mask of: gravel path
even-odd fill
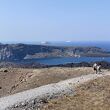
[[[47,100],[60,96],[64,95],[65,94],[69,94],[74,93],[74,87],[78,86],[78,85],[88,81],[91,80],[96,79],[96,78],[105,76],[110,75],[110,72],[105,72],[102,74],[94,74],[84,75],[79,77],[66,80],[58,82],[59,83],[50,84],[43,86],[33,89],[29,90],[19,93],[12,95],[6,97],[0,98],[0,110],[34,110],[34,108],[39,108],[40,105],[47,102]]]

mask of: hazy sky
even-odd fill
[[[78,41],[85,41],[92,40],[90,41],[98,40],[102,41],[103,40],[107,41],[109,40],[110,42],[110,0],[0,0],[0,42],[5,41],[14,41],[21,42],[35,41],[33,42],[40,41],[63,41],[67,40]]]

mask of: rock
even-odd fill
[[[26,103],[24,102],[21,103],[22,106],[26,106]]]
[[[35,100],[31,100],[33,101],[30,103],[35,104]]]
[[[18,106],[18,104],[15,104],[14,108],[17,108]]]
[[[8,69],[4,68],[2,68],[1,67],[0,72],[8,72]]]
[[[4,70],[4,72],[8,72],[8,70]]]
[[[40,108],[37,108],[37,110],[40,110]]]

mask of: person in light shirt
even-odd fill
[[[101,72],[101,64],[99,65],[96,63],[94,63],[93,68],[95,72],[96,70],[96,74],[99,72]]]

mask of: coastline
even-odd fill
[[[0,62],[0,68],[44,68],[59,67],[72,67],[70,68],[75,67],[92,67],[94,63],[101,64],[102,68],[107,69],[109,69],[110,67],[110,62],[102,61],[88,62],[73,63],[60,64],[54,65],[47,65],[33,62],[29,63],[21,63],[9,62],[5,61],[7,62]]]

